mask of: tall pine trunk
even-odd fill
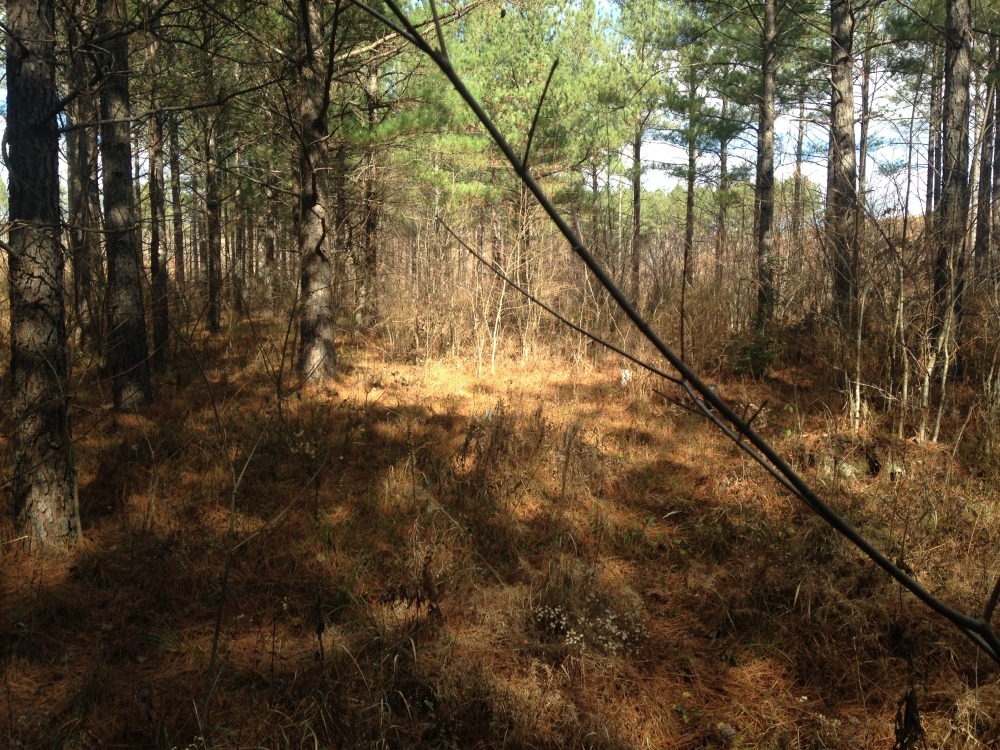
[[[853,64],[854,17],[850,0],[834,0],[831,4],[831,101],[826,223],[826,234],[833,258],[833,283],[835,312],[842,331],[846,333],[854,329],[852,317],[855,303],[857,266],[856,261],[857,168],[854,131]]]
[[[976,228],[974,249],[973,253],[977,273],[981,278],[989,265],[992,211],[991,198],[995,201],[997,197],[993,190],[993,171],[995,136],[996,80],[988,80],[980,149],[980,168],[976,207]],[[997,74],[996,59],[997,44],[995,39],[990,40],[990,51],[991,71]]]
[[[728,241],[728,218],[729,192],[731,179],[728,167],[728,158],[729,144],[731,139],[727,134],[720,137],[719,150],[719,172],[718,205],[715,257],[715,278],[716,288],[722,290],[725,252]],[[721,106],[721,118],[724,122],[728,117],[729,99],[723,95]]]
[[[929,413],[929,383],[937,367],[940,374],[941,394],[931,440],[937,440],[945,401],[944,396],[957,343],[962,312],[966,234],[969,205],[969,134],[971,57],[970,0],[948,0],[946,24],[945,80],[942,104],[942,164],[941,193],[935,216],[933,284],[933,306],[930,330],[932,350],[926,356],[922,400],[923,411],[919,431],[920,439],[926,437]]]
[[[935,54],[934,66],[931,81],[931,86],[929,110],[928,155],[925,208],[927,220],[929,228],[933,220],[932,218],[937,209],[941,191],[941,158],[942,146],[941,142],[942,114],[942,61],[940,55]]]
[[[964,280],[961,273],[966,239],[966,219],[969,208],[969,137],[971,54],[970,7],[969,0],[948,0],[946,30],[945,88],[942,106],[943,131],[942,142],[942,186],[937,224],[938,244],[934,271],[935,329],[946,328],[947,318],[958,311],[961,305],[961,293]]]
[[[171,201],[175,279],[178,286],[183,288],[186,280],[184,241],[184,217],[181,196],[181,178],[179,132],[179,118],[176,114],[170,117],[169,144],[169,156]]]
[[[776,108],[777,26],[776,0],[764,0],[764,25],[762,31],[762,78],[756,171],[755,202],[755,233],[757,244],[757,306],[755,314],[755,327],[757,334],[766,337],[770,332],[776,300],[774,244],[773,229],[774,203],[774,144]]]
[[[333,283],[333,264],[331,254],[331,236],[333,229],[327,218],[326,170],[328,162],[328,132],[327,117],[329,105],[330,67],[333,63],[332,43],[326,59],[320,46],[325,38],[321,0],[304,0],[300,3],[299,32],[300,45],[298,134],[299,142],[297,211],[298,248],[300,255],[300,300],[298,373],[303,380],[319,381],[336,374],[336,353],[334,341]]]
[[[378,158],[375,141],[378,112],[378,68],[372,64],[369,71],[366,93],[367,125],[370,139],[367,147],[363,196],[364,217],[363,240],[357,271],[358,277],[358,297],[355,321],[358,328],[371,328],[376,322],[376,309],[374,297],[378,258],[378,236],[380,205],[377,180]],[[336,179],[340,180],[339,171]]]
[[[641,247],[640,249],[641,231],[641,180],[642,172],[641,155],[643,131],[641,119],[636,123],[632,141],[631,195],[632,203],[632,214],[629,250],[629,291],[632,297],[633,304],[638,308],[641,302],[640,297]],[[636,117],[641,118],[641,114]]]
[[[221,197],[217,164],[218,154],[216,128],[219,117],[218,113],[207,109],[203,121],[203,132],[205,196],[205,224],[203,269],[207,271],[207,325],[209,333],[214,334],[221,330],[222,259],[222,238]],[[206,100],[216,99],[214,57],[208,48],[214,34],[212,25],[206,14],[203,20],[204,43],[202,51],[202,63]]]
[[[167,270],[163,238],[166,230],[163,170],[164,164],[162,115],[154,114],[149,121],[149,166],[148,189],[150,208],[150,262],[153,328],[153,352],[152,361],[154,369],[161,374],[165,370],[169,333],[169,307]]]
[[[697,171],[697,69],[692,66],[689,73],[688,87],[687,155],[685,228],[683,250],[683,263],[681,285],[679,327],[680,353],[682,360],[687,358],[685,328],[687,292],[693,283],[693,262],[695,215],[695,195]]]
[[[75,473],[68,415],[66,341],[63,290],[63,258],[60,242],[57,99],[54,52],[55,28],[53,0],[8,0],[6,8],[7,34],[7,91],[6,132],[10,219],[9,260],[13,442],[12,504],[16,519],[42,546],[59,546],[75,540],[79,534]]]
[[[804,158],[805,114],[805,101],[806,89],[802,87],[799,91],[799,101],[797,129],[795,152],[795,168],[793,180],[793,193],[791,219],[791,231],[794,245],[797,250],[802,247],[803,205],[803,184],[804,180],[802,170]]]
[[[78,332],[81,349],[99,351],[102,344],[100,297],[99,291],[104,285],[99,243],[100,217],[99,189],[97,184],[96,135],[98,118],[95,93],[90,87],[86,57],[78,52],[81,43],[79,29],[76,21],[68,21],[66,25],[67,38],[71,51],[67,76],[70,88],[80,93],[68,106],[68,118],[71,128],[66,136],[67,162],[67,192],[69,232],[69,248],[73,272],[73,319]]]
[[[115,408],[122,411],[131,411],[153,400],[148,367],[148,344],[141,286],[141,263],[137,229],[138,223],[133,188],[130,132],[131,112],[129,95],[128,36],[123,30],[127,22],[124,0],[98,0],[99,33],[105,40],[101,57],[104,78],[100,90],[101,126],[101,152],[103,175],[105,230],[108,266],[107,330],[109,367],[112,376]]]

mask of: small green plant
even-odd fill
[[[748,340],[734,340],[728,359],[729,364],[736,375],[749,375],[753,377],[761,377],[767,374],[776,364],[780,353],[778,345],[773,336],[766,332],[754,331]]]

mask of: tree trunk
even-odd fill
[[[235,213],[235,226],[232,246],[231,285],[232,301],[234,313],[237,318],[245,318],[246,307],[244,295],[245,285],[247,277],[246,218],[247,213],[241,181],[237,177],[233,200],[233,209]],[[235,163],[240,164],[240,155],[238,151],[235,156]]]
[[[997,197],[993,190],[993,169],[995,136],[996,84],[995,80],[988,80],[980,152],[980,169],[976,208],[976,229],[974,251],[976,272],[981,278],[989,265],[992,211],[991,197],[994,201]],[[990,57],[992,71],[996,73],[996,39],[990,39]]]
[[[765,13],[762,40],[763,59],[755,195],[755,234],[757,242],[757,307],[755,315],[755,327],[758,334],[769,336],[776,300],[773,230],[774,196],[774,134],[776,111],[777,15],[776,0],[764,0]]]
[[[721,290],[723,279],[723,269],[725,250],[728,239],[727,227],[730,178],[728,167],[728,150],[730,138],[724,136],[720,138],[719,167],[718,211],[715,256],[715,278],[716,288]],[[723,95],[721,107],[721,118],[724,123],[728,117],[728,99]]]
[[[178,286],[183,287],[186,281],[183,222],[184,221],[181,197],[181,179],[179,133],[180,121],[176,114],[170,118],[169,142],[170,156],[171,191],[172,220],[175,279]]]
[[[9,258],[13,448],[12,502],[17,521],[42,546],[60,546],[78,539],[80,527],[76,496],[76,481],[68,415],[66,341],[63,293],[63,259],[60,243],[57,96],[55,77],[55,25],[53,0],[8,0],[5,13],[8,26],[6,135],[10,217]]]
[[[856,233],[860,231],[862,223],[867,191],[867,176],[869,145],[869,135],[871,115],[871,98],[872,44],[870,43],[873,33],[875,14],[872,9],[868,9],[868,26],[861,64],[861,105],[859,129],[857,172],[857,199],[855,203],[858,212]]]
[[[791,221],[791,229],[794,245],[797,249],[802,247],[803,201],[803,179],[802,168],[804,157],[805,109],[805,88],[799,90],[799,109],[795,153],[795,165]]]
[[[935,54],[934,69],[931,81],[931,90],[929,110],[928,165],[925,212],[927,217],[927,227],[931,225],[933,216],[937,209],[941,190],[941,98],[942,74],[940,57]]]
[[[850,0],[834,0],[831,4],[831,80],[832,84],[827,197],[826,232],[833,259],[833,282],[835,310],[842,332],[852,331],[852,312],[856,298],[855,228],[858,202],[856,188],[857,170],[854,131],[853,66],[854,17]]]
[[[693,282],[693,250],[695,219],[695,194],[697,170],[697,114],[696,99],[698,95],[696,77],[697,69],[692,66],[691,75],[688,81],[688,97],[687,150],[688,160],[686,178],[686,203],[682,277],[680,301],[680,328],[679,333],[681,358],[686,360],[685,324],[687,292]]]
[[[362,329],[372,327],[377,319],[373,291],[376,279],[378,255],[378,231],[380,210],[377,183],[378,158],[375,141],[375,132],[377,124],[378,92],[378,69],[373,65],[369,71],[366,95],[368,127],[370,140],[367,150],[364,185],[364,205],[365,217],[360,262],[358,266],[358,299],[355,320],[356,325]]]
[[[98,119],[95,92],[90,89],[84,56],[77,52],[80,45],[78,25],[74,22],[67,22],[67,37],[71,50],[68,76],[70,88],[80,92],[68,109],[68,120],[75,127],[66,134],[70,253],[73,270],[73,311],[81,348],[99,351],[102,343],[101,334],[100,289],[104,287],[99,245],[100,215],[99,190],[97,185],[96,132]]]
[[[217,334],[221,328],[222,244],[221,202],[217,170],[217,149],[215,129],[216,117],[209,115],[204,118],[205,178],[205,228],[203,268],[207,266],[207,321],[209,334]]]
[[[160,374],[165,371],[169,332],[169,310],[167,270],[162,239],[166,229],[163,169],[163,130],[162,115],[154,113],[149,122],[149,167],[148,188],[150,208],[150,263],[153,329],[153,350],[152,361],[154,370]]]
[[[107,335],[109,348],[108,361],[113,381],[115,409],[130,411],[153,400],[148,368],[148,346],[141,286],[141,264],[137,230],[137,215],[134,199],[129,131],[131,119],[128,74],[128,36],[122,30],[126,23],[125,0],[98,0],[99,33],[105,40],[101,57],[104,79],[100,89],[101,111],[101,154],[103,169],[105,231],[108,263]]]
[[[988,274],[996,279],[998,268],[998,257],[1000,257],[1000,106],[997,106],[997,95],[995,92],[994,101],[993,133],[994,137],[992,175],[992,209]],[[1000,69],[1000,44],[994,54],[994,69]]]
[[[629,289],[633,303],[638,309],[641,301],[640,295],[641,250],[640,246],[641,226],[641,179],[642,173],[641,154],[643,130],[641,121],[637,121],[632,142],[632,168],[631,172],[632,204],[632,215],[629,251],[629,260],[630,278]]]
[[[324,37],[321,0],[303,0],[299,19],[300,63],[298,71],[299,85],[299,111],[298,134],[299,139],[297,220],[298,228],[298,247],[301,263],[298,373],[303,380],[318,382],[336,374],[336,351],[334,341],[334,327],[330,230],[327,219],[326,171],[328,159],[329,68],[333,63],[332,48],[326,60],[319,47]]]
[[[947,321],[950,316],[960,317],[964,279],[962,272],[966,235],[966,219],[969,208],[969,134],[971,54],[970,0],[947,0],[945,88],[942,107],[943,119],[942,159],[943,167],[941,197],[939,206],[937,255],[934,268],[935,332],[948,336]]]

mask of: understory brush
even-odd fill
[[[13,748],[234,748],[243,747],[890,748],[903,707],[915,705],[928,747],[992,747],[1000,740],[1000,690],[995,665],[774,484],[754,463],[648,376],[623,379],[613,363],[497,360],[497,374],[482,378],[457,359],[393,362],[361,343],[344,352],[345,373],[332,387],[282,394],[257,373],[252,355],[240,369],[207,342],[195,343],[206,378],[189,373],[141,415],[115,415],[81,396],[74,405],[85,542],[61,558],[26,555],[6,520],[0,550],[0,744]],[[735,380],[720,390],[796,463],[817,491],[930,590],[968,611],[980,608],[1000,567],[1000,522],[994,489],[949,448],[831,434],[825,409],[805,410],[778,383]],[[227,349],[253,350],[255,339],[238,331]]]

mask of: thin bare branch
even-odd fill
[[[772,475],[781,474],[781,483],[823,520],[928,607],[949,621],[993,660],[1000,664],[1000,638],[990,623],[957,610],[932,594],[878,549],[847,520],[819,497],[781,455],[711,389],[662,339],[619,288],[549,199],[448,60],[426,43],[394,0],[384,0],[400,23],[388,22],[436,64],[500,149],[516,173],[576,253],[641,333],[651,343],[679,374],[691,396],[712,409],[706,410],[717,425],[728,423],[727,436],[741,435],[772,468]],[[355,0],[356,5],[380,20],[386,18],[362,2]]]

